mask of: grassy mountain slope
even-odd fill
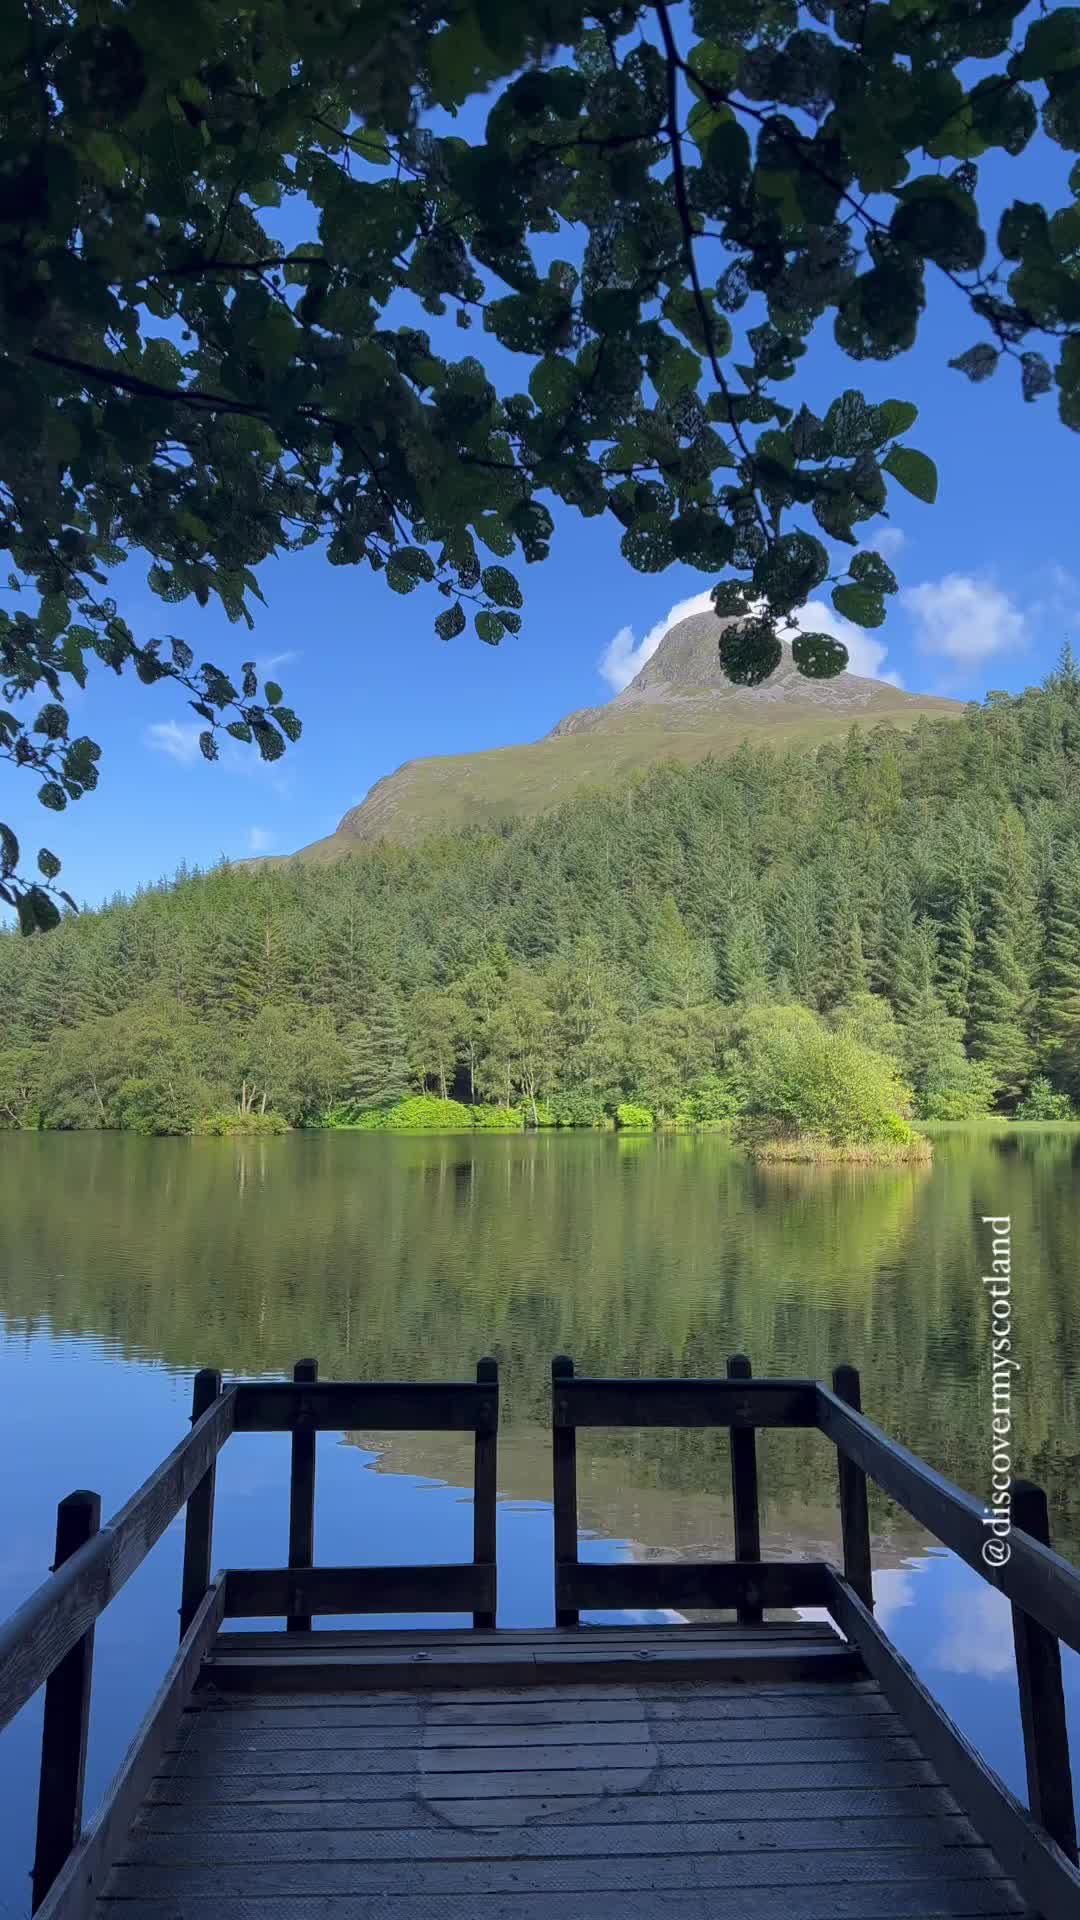
[[[919,718],[953,718],[964,711],[961,703],[933,696],[909,694],[888,684],[848,673],[828,682],[811,682],[798,673],[789,656],[764,687],[736,688],[722,675],[717,655],[718,622],[712,613],[690,616],[672,628],[636,678],[610,703],[567,715],[546,738],[531,744],[410,761],[376,783],[361,804],[346,813],[335,832],[300,851],[306,860],[332,860],[378,838],[409,844],[434,831],[489,824],[508,816],[533,817],[565,800],[575,789],[643,771],[672,760],[688,763],[731,752],[745,739],[757,744],[812,745],[845,735],[852,724],[910,729]]]

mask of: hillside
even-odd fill
[[[769,1045],[803,1088],[808,1060],[829,1052],[829,1087],[847,1095],[897,1065],[923,1118],[965,1118],[995,1106],[1030,1117],[1067,1117],[1080,1093],[1080,676],[1068,656],[1040,690],[993,697],[945,725],[855,730],[810,752],[748,751],[652,770],[627,789],[580,790],[559,807],[491,834],[447,832],[416,846],[358,843],[355,859],[218,868],[64,920],[45,938],[0,934],[0,1127],[118,1127],[170,1133],[377,1121],[403,1102],[412,1118],[483,1126],[541,1118],[560,1125],[717,1124],[763,1090],[757,1051]]]
[[[334,833],[300,850],[304,859],[331,860],[381,838],[410,844],[434,830],[489,824],[507,816],[536,817],[586,784],[604,783],[673,761],[689,763],[732,752],[741,742],[812,745],[844,735],[853,723],[910,729],[920,717],[948,718],[964,712],[961,703],[933,696],[911,694],[880,681],[845,673],[830,681],[810,681],[798,673],[790,656],[763,687],[734,687],[722,674],[716,650],[720,624],[711,612],[692,616],[675,625],[633,681],[611,702],[569,714],[541,741],[463,755],[436,756],[407,762],[374,785],[361,804],[347,811]]]

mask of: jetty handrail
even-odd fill
[[[0,1626],[0,1726],[1,1730],[65,1659],[136,1570],[197,1487],[233,1429],[237,1389],[230,1387],[222,1393],[154,1472],[106,1524],[94,1532]]]
[[[818,1427],[840,1452],[932,1534],[1047,1631],[1080,1653],[1080,1571],[1013,1520],[1009,1535],[1009,1558],[999,1566],[988,1565],[981,1548],[989,1535],[984,1506],[884,1432],[825,1385],[817,1383]]]
[[[1051,1920],[1079,1911],[1080,1880],[1060,1642],[1080,1651],[1080,1572],[1051,1549],[1045,1492],[1025,1480],[1011,1479],[1008,1551],[989,1561],[983,1550],[998,1517],[868,1420],[861,1410],[859,1375],[850,1365],[835,1368],[832,1386],[800,1379],[753,1378],[747,1356],[730,1357],[725,1380],[576,1378],[572,1360],[562,1355],[552,1363],[552,1422],[556,1624],[577,1626],[581,1608],[681,1605],[714,1610],[736,1606],[740,1622],[761,1622],[764,1607],[824,1605],[860,1653],[894,1706],[914,1725],[928,1754],[983,1832],[994,1831],[999,1854],[1035,1906]],[[907,1666],[875,1620],[867,1480],[871,1480],[1011,1602],[1029,1807],[1024,1809],[986,1765]],[[578,1427],[726,1427],[730,1433],[735,1560],[698,1562],[578,1563],[576,1432]],[[843,1573],[823,1562],[774,1563],[761,1560],[755,1429],[766,1426],[818,1429],[837,1449]]]
[[[106,1857],[108,1836],[135,1807],[151,1746],[159,1750],[183,1710],[204,1655],[225,1618],[284,1613],[288,1631],[310,1630],[313,1613],[392,1611],[472,1612],[474,1626],[494,1628],[497,1608],[496,1490],[499,1387],[497,1362],[483,1358],[472,1381],[444,1383],[319,1382],[317,1361],[298,1361],[291,1382],[223,1382],[219,1371],[204,1368],[193,1379],[192,1429],[103,1528],[98,1494],[80,1489],[59,1502],[53,1572],[0,1627],[0,1731],[44,1684],[45,1693],[32,1906],[50,1913],[82,1912],[94,1880],[88,1862]],[[379,1429],[469,1431],[474,1435],[473,1560],[444,1566],[314,1567],[316,1433],[365,1426]],[[185,1506],[186,1514],[180,1600],[180,1647],[163,1687],[96,1825],[81,1831],[96,1621]],[[292,1434],[288,1567],[230,1571],[211,1577],[217,1455],[236,1431],[282,1431]]]

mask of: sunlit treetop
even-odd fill
[[[1028,399],[1055,392],[1063,424],[1080,428],[1080,197],[1056,209],[1016,199],[990,235],[980,214],[979,159],[991,149],[1016,157],[1037,137],[1080,151],[1080,8],[1024,9],[1015,0],[691,1],[690,7],[574,0],[127,0],[15,0],[0,13],[0,516],[12,599],[0,618],[0,753],[35,774],[43,804],[58,810],[97,784],[98,747],[71,736],[63,689],[95,663],[181,683],[204,723],[203,752],[214,759],[220,729],[275,759],[301,728],[279,689],[245,666],[239,685],[170,632],[132,632],[112,598],[129,557],[168,609],[217,597],[231,619],[250,621],[261,561],[321,541],[332,564],[368,564],[395,592],[430,591],[437,635],[497,641],[521,627],[520,565],[548,557],[555,502],[619,520],[626,561],[647,573],[684,561],[715,580],[721,662],[732,679],[755,685],[776,667],[786,617],[827,580],[844,617],[875,627],[897,583],[882,558],[857,543],[896,487],[933,501],[935,466],[909,439],[916,410],[901,398],[870,406],[853,383],[819,417],[798,401],[799,362],[819,324],[854,362],[894,359],[912,345],[931,292],[969,301],[973,344],[954,365],[979,382],[1010,361]],[[30,929],[56,919],[54,856],[40,854],[41,883],[19,878],[16,836],[0,828],[0,891]],[[846,652],[829,635],[799,634],[794,658],[813,677],[841,671]]]

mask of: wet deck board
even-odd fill
[[[943,1920],[947,1917],[1030,1912],[877,1688],[854,1668],[828,1625],[789,1627],[695,1629],[672,1638],[672,1629],[446,1637],[429,1680],[415,1654],[432,1645],[415,1634],[222,1635],[95,1909],[98,1920],[468,1920],[709,1920]]]

